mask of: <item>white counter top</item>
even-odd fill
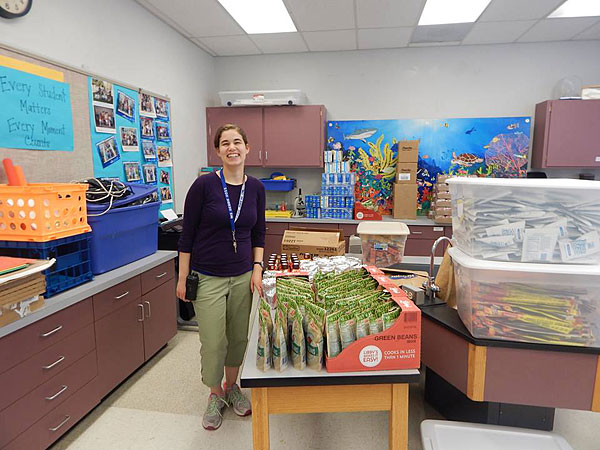
[[[266,218],[266,222],[296,223],[303,223],[309,224],[313,223],[336,224],[358,224],[364,221],[345,219],[321,219],[297,218],[291,217],[293,218]],[[383,221],[395,221],[402,222],[408,225],[419,226],[430,226],[451,227],[451,224],[439,224],[430,219],[425,217],[421,217],[414,220],[394,219],[388,216],[384,216]]]
[[[173,259],[177,256],[177,251],[166,251],[160,250],[151,255],[126,265],[100,275],[95,276],[93,280],[68,290],[55,296],[45,300],[45,305],[40,309],[18,320],[0,328],[0,338],[5,336],[81,301],[133,277],[149,270],[163,263]]]

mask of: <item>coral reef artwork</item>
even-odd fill
[[[342,150],[344,159],[350,161],[352,169],[356,174],[355,196],[356,200],[384,215],[392,215],[392,195],[396,172],[398,142],[404,140],[419,140],[417,182],[419,189],[419,214],[426,215],[432,198],[433,186],[438,174],[447,174],[456,176],[507,177],[525,177],[530,139],[531,117],[498,117],[494,118],[477,118],[394,120],[329,121],[327,128],[327,150]]]

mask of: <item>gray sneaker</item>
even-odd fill
[[[216,430],[221,426],[223,418],[222,417],[222,411],[227,405],[225,399],[221,397],[216,394],[210,394],[208,404],[206,410],[204,414],[202,423],[203,427],[207,430]]]
[[[241,391],[237,384],[233,384],[231,387],[227,386],[225,395],[227,402],[231,405],[236,415],[244,417],[251,414],[251,403]]]

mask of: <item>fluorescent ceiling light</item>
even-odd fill
[[[600,2],[597,0],[568,0],[547,17],[552,18],[579,17],[600,16]]]
[[[277,33],[290,32],[296,32],[297,30],[282,0],[218,0],[221,4],[243,29],[246,33],[251,34]]]
[[[491,0],[427,0],[426,4],[420,18],[418,25],[430,25],[447,24],[475,22],[488,5]]]

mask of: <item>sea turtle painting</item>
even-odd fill
[[[451,164],[455,164],[464,167],[469,167],[476,164],[483,162],[483,159],[471,153],[463,153],[457,156],[453,151],[452,156]]]

